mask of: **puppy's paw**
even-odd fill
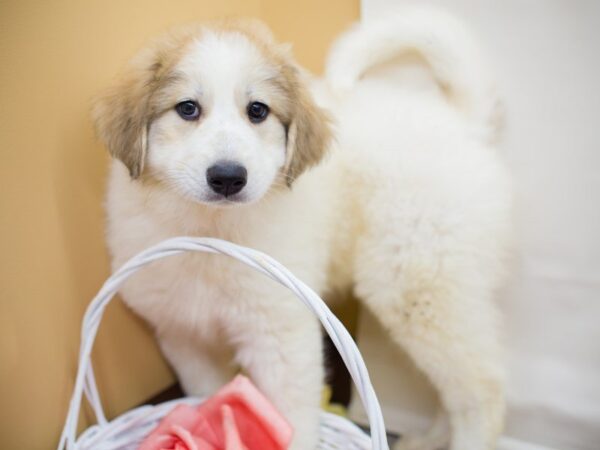
[[[317,448],[318,442],[318,436],[310,436],[308,437],[302,437],[304,438],[297,437],[293,440],[288,450],[313,450]]]
[[[316,408],[305,408],[303,411],[298,409],[287,415],[286,417],[294,429],[294,437],[288,450],[312,450],[316,449],[319,441],[319,433],[320,429],[319,424],[319,417],[320,409]]]
[[[502,402],[485,402],[478,407],[459,412],[455,411],[450,413],[452,426],[452,436],[450,450],[492,450],[496,448],[497,440],[502,429],[504,407]]]
[[[427,432],[423,433],[411,432],[403,433],[398,443],[394,446],[394,450],[438,450],[446,448],[450,441],[450,431],[448,417],[443,409],[439,409],[431,426]]]

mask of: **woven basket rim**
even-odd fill
[[[291,290],[318,318],[339,352],[355,384],[368,417],[372,436],[372,445],[367,447],[341,447],[329,446],[321,448],[334,448],[388,450],[385,428],[381,409],[370,380],[366,366],[354,341],[346,329],[314,291],[273,258],[261,252],[220,239],[184,236],[165,240],[135,255],[108,278],[89,305],[83,318],[78,370],[66,420],[57,450],[85,448],[76,437],[77,426],[83,394],[91,406],[97,419],[97,424],[89,428],[79,437],[87,439],[91,433],[109,432],[116,423],[122,425],[123,418],[132,417],[126,413],[109,422],[104,413],[97,386],[91,361],[91,350],[105,309],[125,280],[144,266],[159,259],[187,252],[201,252],[223,254],[238,260]],[[351,433],[354,427],[359,431],[357,439],[364,445],[364,432],[345,419],[337,422],[340,428],[346,433]],[[131,411],[151,414],[151,408],[163,407],[178,400],[151,407],[147,405]],[[105,448],[134,448],[124,440],[122,446]],[[337,423],[331,415],[321,415],[329,420],[328,424]],[[186,401],[185,397],[179,401]],[[93,450],[101,448],[97,446]]]

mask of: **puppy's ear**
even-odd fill
[[[332,135],[330,116],[315,103],[298,69],[291,67],[292,78],[290,98],[291,102],[291,119],[288,130],[287,159],[285,170],[286,182],[290,187],[294,180],[306,170],[320,162],[326,154],[329,148]]]
[[[150,53],[138,56],[131,64],[126,73],[110,88],[94,100],[92,114],[99,137],[107,147],[111,155],[122,161],[128,169],[132,178],[138,178],[142,172],[146,154],[148,129],[152,115],[150,101],[151,96],[154,90],[161,66],[161,62]]]
[[[146,61],[135,61],[124,75],[112,86],[94,100],[92,114],[98,135],[107,147],[112,156],[121,160],[127,168],[132,178],[139,177],[144,167],[144,161],[146,154],[148,128],[150,121],[150,100],[154,87],[154,81],[158,63],[153,63],[146,58]]]

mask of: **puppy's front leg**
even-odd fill
[[[177,374],[180,383],[184,391],[188,395],[207,397],[214,393],[233,378],[236,372],[236,367],[231,362],[231,356],[228,352],[226,346],[218,346],[205,342],[200,342],[197,337],[192,334],[179,334],[175,332],[170,334],[162,334],[157,336],[163,353]]]
[[[268,309],[256,308],[241,321],[237,321],[237,329],[231,331],[237,348],[236,355],[238,363],[245,369],[261,391],[268,397],[294,428],[294,437],[290,450],[315,450],[318,441],[320,402],[324,374],[323,369],[321,332],[317,321],[308,310],[295,299],[289,298],[277,298],[267,304],[276,306]]]

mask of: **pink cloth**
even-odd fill
[[[239,375],[212,397],[197,407],[182,405],[175,407],[160,423],[157,427],[142,443],[138,450],[287,450],[294,432],[289,424],[266,398],[246,377]]]

